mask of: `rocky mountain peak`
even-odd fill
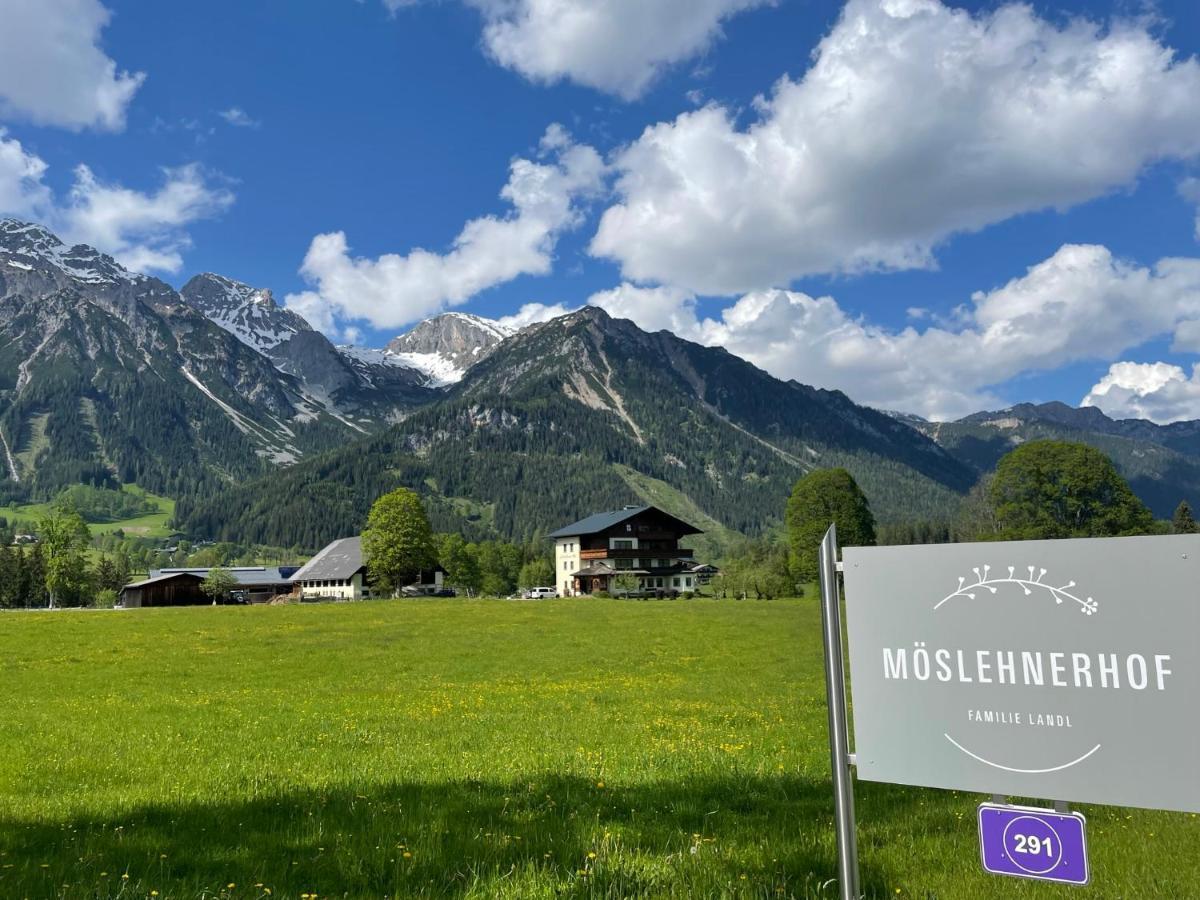
[[[180,293],[187,303],[250,347],[263,352],[270,350],[299,333],[313,331],[307,321],[294,312],[278,305],[269,289],[259,288],[213,273],[204,273],[194,277],[183,286]]]
[[[65,275],[74,282],[91,285],[127,284],[142,280],[146,277],[128,271],[111,257],[87,245],[79,244],[70,247],[44,226],[11,218],[0,219],[0,276],[11,276],[21,273],[37,273],[43,276]]]
[[[459,381],[466,370],[487,356],[505,339],[513,334],[513,330],[494,320],[465,313],[452,312],[436,316],[421,322],[408,332],[395,338],[386,345],[384,352],[396,362],[425,372],[429,377],[429,386],[442,386]]]

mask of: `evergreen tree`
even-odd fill
[[[811,582],[819,577],[819,545],[830,524],[836,523],[839,546],[862,546],[875,544],[875,522],[866,498],[849,472],[843,468],[816,470],[797,481],[787,504],[786,517],[790,554],[790,565],[794,580],[801,583]]]
[[[34,543],[24,557],[24,568],[22,582],[24,598],[24,607],[29,608],[42,608],[49,605],[49,594],[47,586],[47,575],[46,556],[40,543]]]
[[[1189,504],[1186,500],[1182,500],[1174,512],[1172,520],[1172,531],[1176,534],[1187,534],[1196,533],[1199,529]]]
[[[430,524],[419,496],[412,490],[399,488],[377,499],[369,512],[367,527],[362,536],[364,559],[375,589],[384,592],[394,592],[415,580],[423,570],[431,568],[437,561]]]
[[[1040,439],[1026,443],[1001,458],[988,490],[988,498],[994,511],[1000,537],[1007,539],[1036,539],[1147,534],[1154,530],[1154,517],[1116,470],[1110,459],[1098,450],[1084,444]]]
[[[12,609],[21,606],[23,598],[19,595],[20,585],[20,579],[18,567],[17,552],[7,545],[2,545],[0,549],[0,608]]]

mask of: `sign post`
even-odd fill
[[[1088,884],[1086,821],[1062,800],[1200,813],[1200,721],[1195,714],[1195,698],[1200,695],[1200,610],[1195,587],[1200,580],[1200,535],[1186,535],[848,548],[839,564],[836,529],[831,525],[820,546],[819,568],[840,900],[860,900],[851,765],[858,780],[1058,800],[1055,810],[990,803],[979,807],[980,854],[986,872],[1070,884]],[[855,753],[850,753],[838,572],[845,586],[850,667],[854,688]]]
[[[865,780],[1004,795],[1200,813],[1200,771],[1195,764],[1200,732],[1195,703],[1200,693],[1200,607],[1195,590],[1200,580],[1200,535],[1179,535],[883,547],[850,547],[842,552],[853,688],[856,776]]]
[[[836,525],[831,525],[822,540],[819,557],[822,621],[827,694],[829,736],[833,783],[840,894],[841,900],[860,900],[853,788],[851,777],[840,602],[837,572],[837,548]]]

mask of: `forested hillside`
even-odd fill
[[[642,499],[628,477],[630,471],[669,487],[690,505],[730,530],[754,536],[778,523],[790,486],[800,474],[820,466],[845,465],[857,475],[882,521],[916,514],[949,516],[976,476],[921,434],[887,416],[851,403],[844,395],[781,382],[724,351],[691,344],[664,332],[651,335],[591,307],[512,336],[469,372],[444,400],[418,412],[380,436],[292,467],[284,473],[231,488],[203,502],[182,501],[176,511],[180,525],[195,536],[311,547],[360,529],[372,499],[395,486],[410,486],[426,495],[435,527],[526,540],[594,510],[611,508]]]

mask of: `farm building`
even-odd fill
[[[614,578],[624,574],[638,578],[638,591],[671,594],[694,590],[700,584],[692,551],[679,546],[680,538],[702,532],[688,523],[652,506],[629,506],[620,510],[598,513],[555,531],[549,537],[555,541],[555,567],[558,593],[562,596],[610,591]]]
[[[261,567],[245,566],[226,568],[238,583],[233,592],[234,598],[243,602],[258,603],[266,602],[276,596],[290,594],[293,590],[292,576],[299,570],[300,566]],[[203,580],[213,570],[209,568],[169,568],[149,571],[151,579],[161,575],[187,573],[198,575]]]
[[[120,592],[121,604],[127,608],[197,605],[212,602],[201,589],[204,578],[191,572],[176,572],[168,574],[163,574],[126,585]]]
[[[305,599],[334,599],[353,600],[370,598],[372,594],[362,549],[361,536],[337,540],[326,546],[305,565],[293,574],[291,581],[295,592]],[[444,571],[439,567],[432,572],[422,573],[415,584],[406,586],[405,592],[431,592],[442,588]]]

